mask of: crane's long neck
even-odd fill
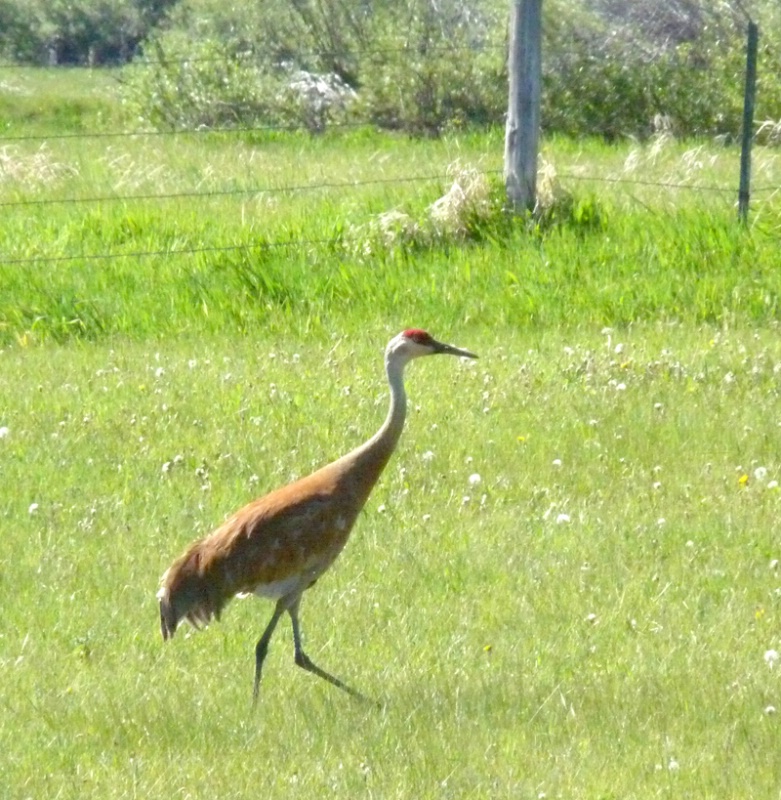
[[[390,392],[390,403],[387,416],[383,424],[374,436],[346,457],[361,473],[362,479],[370,489],[388,462],[396,446],[404,426],[407,407],[407,400],[403,380],[403,371],[407,360],[396,357],[392,353],[386,353],[385,366]]]
[[[386,354],[385,366],[390,392],[390,403],[387,416],[381,428],[367,444],[378,454],[385,453],[384,466],[395,448],[402,432],[406,416],[407,406],[407,398],[403,380],[403,372],[407,361],[396,358],[391,354]]]

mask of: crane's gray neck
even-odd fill
[[[407,406],[407,400],[402,376],[407,359],[394,358],[393,353],[386,353],[385,366],[390,392],[390,403],[387,416],[383,424],[374,436],[352,453],[354,460],[362,462],[360,469],[365,478],[373,477],[375,481],[390,458],[399,440],[405,421]]]
[[[388,414],[384,423],[373,439],[381,442],[388,448],[388,456],[392,452],[396,445],[402,432],[406,416],[407,406],[407,399],[403,379],[403,373],[407,361],[397,358],[393,359],[393,354],[386,352],[385,366],[390,392],[390,402]]]

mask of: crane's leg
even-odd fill
[[[256,660],[253,695],[253,704],[257,703],[262,666],[268,650],[269,642],[279,620],[282,615],[287,609],[285,598],[281,598],[277,603],[273,614],[266,628],[256,646],[255,656]]]
[[[302,646],[298,612],[301,599],[300,595],[288,608],[292,623],[295,653],[295,663],[300,667],[320,677],[354,697],[364,702],[372,702],[362,694],[331,674],[314,664],[304,652]]]

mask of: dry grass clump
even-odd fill
[[[759,125],[756,133],[756,137],[758,141],[765,144],[774,146],[781,145],[781,120],[766,120]]]
[[[369,226],[371,232],[377,235],[380,241],[386,248],[391,249],[417,240],[421,234],[421,226],[408,214],[395,209],[379,214]]]
[[[660,184],[688,184],[695,185],[698,179],[708,178],[719,159],[720,153],[709,148],[704,144],[689,148],[677,156],[674,147],[677,141],[669,129],[663,129],[653,137],[648,145],[638,145],[631,150],[624,162],[620,179],[633,178],[656,181]]]
[[[0,92],[7,94],[26,94],[25,90],[16,82],[9,80],[0,80]]]
[[[65,177],[72,177],[78,175],[78,170],[72,166],[55,161],[44,143],[36,152],[29,154],[20,153],[18,149],[10,146],[0,147],[0,184],[11,184],[15,183],[24,184],[26,188],[33,186],[48,186]]]
[[[562,186],[555,166],[552,161],[542,158],[537,177],[537,193],[534,211],[529,221],[533,230],[541,232],[552,228],[564,226],[584,232],[588,230],[604,230],[608,221],[608,207],[601,195],[590,194],[579,196]]]
[[[115,192],[128,191],[137,191],[141,189],[159,189],[170,177],[169,171],[156,157],[154,153],[146,151],[135,157],[128,152],[109,147],[105,156],[101,158],[101,162],[108,168],[113,180],[113,188]],[[199,189],[211,177],[212,171],[210,166],[206,164],[200,174]]]
[[[448,175],[453,178],[453,183],[448,192],[433,203],[427,209],[428,223],[441,235],[452,237],[460,237],[467,236],[475,220],[489,220],[496,211],[496,201],[488,176],[472,167],[466,166],[457,161],[448,168]]]
[[[392,251],[399,248],[424,247],[443,241],[459,241],[473,237],[480,226],[488,224],[499,214],[503,213],[503,202],[487,175],[473,167],[454,162],[447,171],[453,182],[449,190],[426,208],[420,219],[396,209],[381,213],[367,224],[354,231],[354,239],[358,244],[356,249],[360,255],[370,255],[382,250]]]
[[[644,171],[651,167],[656,167],[667,153],[671,145],[676,141],[670,130],[663,129],[652,137],[649,145],[638,145],[632,148],[623,163],[623,176],[632,176]]]
[[[518,217],[508,213],[504,184],[476,168],[456,162],[450,165],[447,173],[454,180],[447,192],[428,206],[418,218],[408,213],[396,209],[379,214],[366,225],[354,230],[350,239],[354,244],[353,255],[367,256],[404,249],[419,249],[451,243],[488,238],[498,240],[508,235],[519,221],[531,231],[540,231],[556,225],[574,225],[579,228],[604,227],[606,220],[606,210],[596,197],[577,199],[574,194],[563,187],[553,162],[543,159],[538,173],[536,205],[531,215]]]
[[[569,216],[574,202],[572,193],[564,188],[559,179],[557,170],[553,162],[543,157],[538,169],[536,199],[534,215],[535,220],[542,222],[550,220],[554,217]]]

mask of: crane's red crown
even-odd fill
[[[424,345],[432,342],[432,337],[425,331],[421,329],[408,329],[403,332],[404,336],[412,340],[418,344]]]

